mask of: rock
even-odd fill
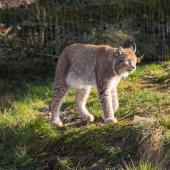
[[[155,119],[153,118],[148,118],[135,115],[133,121],[134,122],[151,122],[151,123],[155,121]]]

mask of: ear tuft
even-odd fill
[[[124,50],[120,45],[117,50],[117,52],[119,56],[123,54],[124,52]]]

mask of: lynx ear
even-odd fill
[[[134,42],[132,46],[128,47],[133,50],[134,53],[136,53],[136,43]]]
[[[137,57],[137,63],[142,63],[140,62],[144,59],[144,55],[143,55],[139,57]]]
[[[123,54],[124,52],[124,50],[120,45],[117,50],[117,53],[119,56]]]

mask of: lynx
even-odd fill
[[[137,59],[135,52],[136,50],[136,45],[134,49],[134,47],[125,48],[121,47],[113,48],[111,46],[105,45],[81,44],[73,44],[66,47],[61,54],[58,60],[56,68],[55,80],[53,90],[53,96],[51,106],[51,110],[52,116],[51,123],[62,127],[62,122],[60,119],[60,109],[62,102],[62,100],[69,88],[72,87],[76,89],[76,100],[75,107],[76,111],[80,113],[81,118],[85,121],[92,122],[94,121],[94,115],[90,114],[86,107],[86,103],[92,86],[96,86],[98,91],[99,98],[103,109],[102,119],[106,122],[112,122],[116,124],[117,120],[114,115],[117,110],[119,106],[117,86],[122,77],[126,77],[130,73],[134,71],[136,67]]]

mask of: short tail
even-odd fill
[[[69,59],[67,55],[67,48],[65,48],[59,57],[56,68],[55,79],[56,80],[61,80],[59,81],[65,80],[69,67],[70,64]]]

